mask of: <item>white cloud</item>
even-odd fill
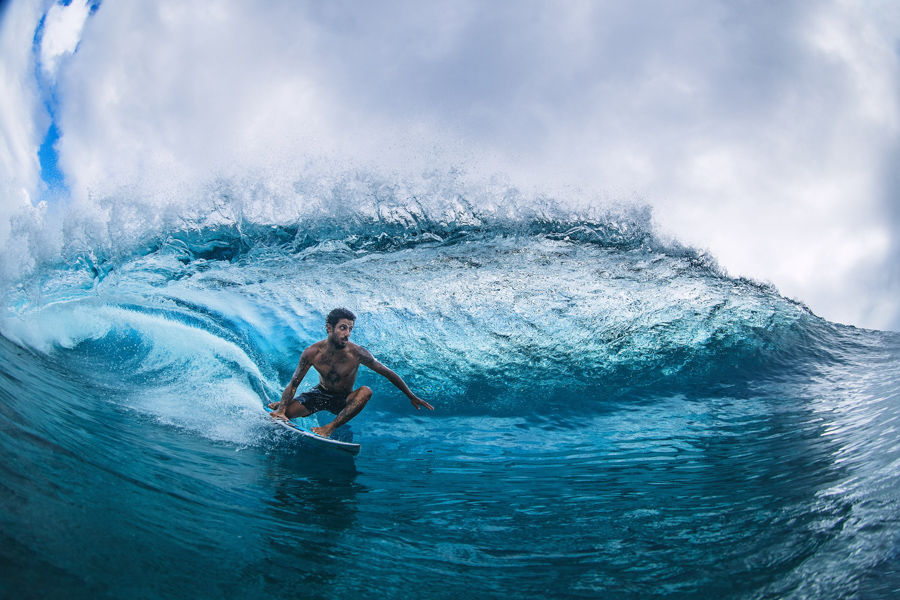
[[[775,88],[781,98],[758,118],[746,120],[729,116],[720,131],[708,137],[702,150],[689,149],[682,163],[682,177],[661,182],[653,192],[670,197],[662,212],[665,221],[685,240],[708,246],[731,272],[774,282],[785,295],[801,299],[826,318],[852,324],[900,329],[896,256],[891,243],[898,237],[897,223],[888,219],[896,200],[885,189],[887,163],[898,141],[900,75],[895,48],[898,37],[897,12],[865,13],[857,4],[820,5],[800,20],[796,33],[798,51],[782,57],[799,64],[791,79]],[[879,30],[892,15],[894,28]]]
[[[34,31],[42,15],[40,2],[12,2],[0,7],[0,242],[9,234],[9,217],[23,207],[28,206],[40,187],[40,165],[38,161],[37,152],[43,132],[49,124],[49,118],[42,104],[38,88],[33,76],[34,60],[31,50]]]
[[[252,168],[278,160],[311,144],[310,140],[328,139],[325,117],[329,112],[329,100],[317,84],[319,66],[311,47],[316,33],[283,11],[266,12],[242,2],[192,3],[166,1],[150,3],[105,3],[88,24],[87,33],[71,66],[59,78],[61,139],[60,162],[71,177],[76,194],[105,193],[127,183],[167,180],[205,180],[231,168]]]
[[[83,27],[91,9],[90,2],[86,0],[73,0],[69,5],[52,4],[45,17],[40,46],[40,61],[43,72],[52,80],[56,73],[60,59],[65,55],[74,53],[80,40]]]

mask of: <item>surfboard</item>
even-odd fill
[[[272,418],[274,422],[302,437],[307,441],[323,447],[341,451],[354,455],[358,454],[361,448],[360,444],[352,443],[324,437],[302,428],[291,421]]]

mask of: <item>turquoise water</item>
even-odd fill
[[[726,277],[701,253],[658,241],[640,211],[631,218],[547,219],[525,216],[487,221],[407,219],[174,228],[118,243],[70,249],[21,276],[5,293],[0,350],[0,596],[88,598],[458,598],[704,597],[717,598],[887,598],[900,591],[900,494],[896,477],[900,464],[900,336],[830,324],[765,285]],[[418,413],[390,383],[365,372],[358,381],[375,389],[375,399],[341,434],[363,445],[357,458],[311,448],[268,421],[263,405],[279,396],[303,348],[324,335],[324,316],[334,306],[347,306],[359,315],[354,337],[437,409]]]

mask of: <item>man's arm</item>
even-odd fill
[[[312,347],[309,347],[302,353],[297,367],[289,383],[285,389],[282,395],[279,406],[272,411],[271,416],[277,418],[286,418],[285,413],[289,405],[293,402],[297,389],[312,365]]]
[[[423,407],[434,410],[432,406],[412,393],[400,376],[390,369],[375,359],[370,352],[359,345],[358,352],[361,363],[376,373],[386,378],[409,398],[413,406],[418,410]]]

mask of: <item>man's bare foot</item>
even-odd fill
[[[272,402],[267,405],[269,409],[275,410],[275,409],[279,407],[280,403],[281,402]]]
[[[313,427],[309,430],[322,437],[329,438],[333,431],[328,429],[328,428],[324,426],[322,427]]]

